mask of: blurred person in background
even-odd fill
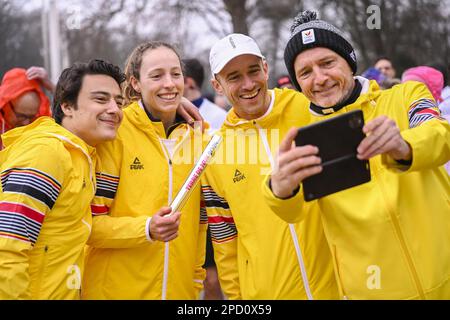
[[[374,68],[375,68],[381,72],[387,79],[391,79],[395,78],[396,74],[396,71],[391,60],[387,57],[381,57],[376,60],[374,64]]]
[[[5,73],[0,86],[0,134],[4,133],[13,128],[26,125],[30,123],[40,116],[48,116],[51,114],[50,107],[50,102],[44,91],[45,88],[52,94],[55,88],[53,84],[49,79],[46,70],[40,67],[31,67],[28,69],[16,68],[12,69]]]
[[[226,96],[219,94],[216,93],[214,96],[214,103],[223,109],[227,112],[231,109],[231,106]]]
[[[294,86],[293,86],[291,81],[288,75],[281,75],[277,80],[277,87],[281,89],[284,88],[294,89]]]
[[[203,66],[198,59],[184,59],[183,61],[185,86],[184,89],[184,96],[198,108],[201,115],[210,126],[209,132],[212,133],[220,128],[226,117],[226,111],[212,102],[206,97],[202,93],[201,89],[203,84],[205,75]]]
[[[369,68],[361,74],[361,76],[369,80],[374,80],[377,82],[381,89],[388,89],[392,87],[397,84],[401,84],[401,80],[397,78],[390,78],[385,76],[380,70],[373,67]]]
[[[439,105],[438,105],[441,112],[441,116],[450,122],[450,86],[448,85],[449,77],[448,77],[450,70],[450,64],[446,66],[438,64],[435,64],[431,66],[443,74],[443,82],[444,88],[442,89],[441,96],[441,101]],[[450,176],[450,161],[445,164],[446,169]]]
[[[381,86],[384,82],[386,79],[386,77],[380,70],[373,67],[370,67],[361,74],[361,76],[369,80],[374,80]]]
[[[198,108],[201,115],[210,125],[209,133],[211,134],[220,128],[226,117],[227,112],[222,108],[210,101],[207,97],[203,95],[201,89],[205,78],[204,67],[198,59],[183,59],[184,75],[185,86],[184,89],[184,96],[194,104]],[[208,300],[218,300],[223,299],[223,297],[217,272],[217,268],[214,259],[214,255],[209,226],[207,232],[206,254],[204,267],[206,271],[206,277],[204,281],[204,290],[203,299]]]
[[[405,70],[402,76],[402,83],[409,81],[417,81],[425,84],[430,92],[432,93],[433,97],[438,104],[442,101],[441,95],[444,84],[444,77],[442,73],[438,70],[432,67],[426,66],[418,66]]]
[[[439,105],[439,107],[441,111],[443,117],[450,121],[450,85],[449,81],[450,67],[450,63],[446,66],[438,64],[434,65],[431,66],[438,70],[443,74],[443,82],[444,88],[442,89],[441,96],[441,102]]]

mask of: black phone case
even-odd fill
[[[363,114],[361,110],[355,110],[338,116],[300,128],[295,140],[297,146],[312,145],[319,147],[319,156],[322,160],[322,165],[323,169],[321,173],[307,178],[302,182],[305,201],[309,201],[368,182],[371,178],[369,163],[367,160],[359,160],[356,156],[357,152],[356,150],[359,144],[365,136],[362,130],[364,123]]]

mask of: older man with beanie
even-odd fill
[[[212,84],[217,93],[226,95],[232,106],[219,133],[224,136],[220,149],[216,151],[215,163],[209,165],[202,179],[202,186],[220,282],[223,290],[229,299],[335,299],[339,298],[330,252],[324,234],[320,216],[317,211],[312,213],[301,222],[287,223],[276,217],[264,201],[259,187],[267,174],[275,165],[273,155],[278,148],[281,139],[292,126],[299,126],[309,122],[306,98],[292,89],[268,89],[268,65],[256,42],[251,37],[241,34],[230,34],[215,43],[210,52],[210,64],[213,75]],[[220,159],[219,155],[225,155],[225,159]]]
[[[450,299],[450,293],[450,182],[443,166],[450,158],[450,124],[442,119],[433,96],[422,83],[410,82],[381,91],[376,82],[354,76],[357,66],[354,50],[338,29],[325,21],[317,20],[314,12],[305,11],[296,18],[291,29],[292,33],[285,50],[285,63],[294,84],[310,100],[309,109],[314,123],[355,110],[362,110],[365,121],[363,131],[366,135],[355,151],[358,159],[370,161],[371,178],[370,182],[305,203],[301,182],[306,178],[320,173],[322,169],[319,149],[313,146],[294,147],[292,143],[297,133],[295,128],[289,131],[279,147],[278,166],[264,183],[263,190],[266,201],[275,213],[287,222],[301,221],[316,210],[320,210],[327,240],[332,252],[336,275],[342,297],[352,299]]]

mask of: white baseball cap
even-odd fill
[[[225,66],[229,62],[234,58],[241,55],[248,54],[254,55],[265,59],[255,41],[250,37],[242,34],[234,33],[229,35],[228,35],[215,43],[211,49],[209,58],[210,64],[211,69],[213,76],[221,71]]]

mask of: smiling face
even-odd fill
[[[297,56],[294,62],[295,73],[297,81],[306,97],[315,104],[322,107],[332,107],[343,101],[349,97],[354,87],[354,79],[351,69],[346,60],[332,50],[326,48],[319,47],[310,49],[304,51]]]
[[[263,115],[268,109],[270,102],[270,96],[268,92],[268,87],[267,83],[268,77],[268,68],[267,63],[257,56],[248,54],[244,54],[237,57],[228,62],[222,70],[216,75],[215,79],[212,79],[212,85],[218,94],[225,95],[239,117],[248,120],[257,118]]]
[[[112,77],[105,75],[84,75],[82,85],[77,100],[77,108],[67,104],[60,105],[65,115],[61,125],[82,139],[91,146],[95,146],[99,143],[110,140],[113,140],[116,136],[117,130],[122,120],[123,114],[121,108],[123,103],[123,99],[119,85]]]
[[[149,49],[143,54],[141,67],[139,73],[139,79],[132,77],[131,82],[134,90],[140,93],[143,100],[144,104],[154,116],[160,119],[169,114],[175,114],[178,106],[183,95],[184,85],[184,80],[180,60],[177,54],[172,49],[162,46],[154,49]]]

